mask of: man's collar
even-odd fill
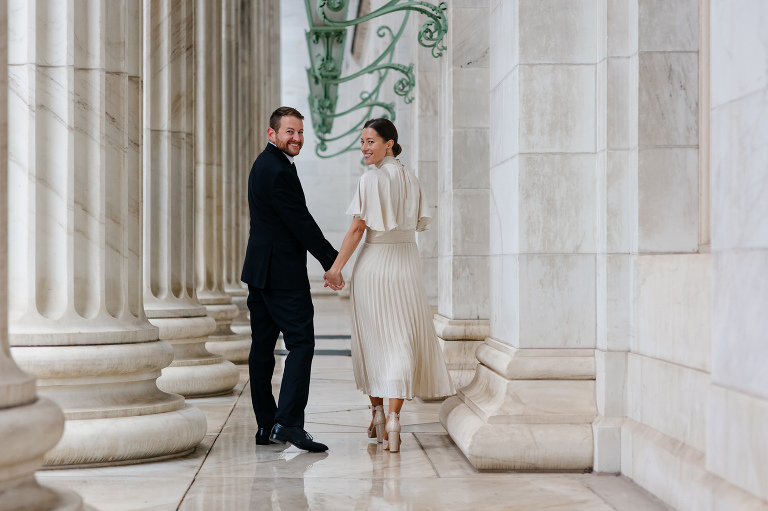
[[[282,151],[281,151],[288,159],[291,164],[294,164],[294,157]],[[268,141],[268,143],[277,148],[276,143],[275,145],[272,141]]]

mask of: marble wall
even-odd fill
[[[638,1],[609,12],[609,22],[614,11],[624,24],[625,16],[633,30],[629,37],[630,135],[629,146],[619,146],[630,153],[629,193],[637,213],[630,214],[631,304],[629,348],[626,356],[625,399],[620,455],[621,471],[676,508],[698,498],[691,489],[698,486],[691,474],[703,468],[706,398],[709,375],[710,256],[701,239],[700,189],[699,130],[705,120],[699,113],[700,28],[705,21],[698,2],[681,0],[673,2]],[[652,456],[671,456],[669,463],[656,467]],[[676,453],[669,453],[669,445],[676,445]]]
[[[766,452],[758,429],[766,427],[763,373],[751,371],[766,359],[756,341],[765,295],[760,261],[765,175],[756,173],[768,159],[760,144],[766,75],[759,27],[767,12],[760,3],[711,2],[691,0],[618,0],[548,1],[501,0],[491,3],[490,92],[490,336],[478,349],[476,379],[441,407],[441,421],[468,459],[478,468],[571,468],[584,463],[599,472],[624,473],[676,509],[765,509]],[[570,397],[567,405],[547,396],[543,383]],[[521,433],[535,437],[538,452],[519,446]],[[574,441],[588,448],[584,454],[572,448]]]
[[[765,176],[768,153],[768,41],[765,36],[765,27],[768,22],[768,4],[757,1],[734,3],[722,0],[712,0],[711,5],[711,199],[712,251],[711,280],[712,304],[711,331],[711,381],[705,403],[707,469],[733,485],[768,502],[768,444],[764,433],[768,427],[768,376],[765,370],[768,351],[764,333],[768,330],[768,224],[768,181]]]

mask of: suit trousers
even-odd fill
[[[315,347],[313,318],[314,310],[309,289],[261,289],[249,286],[248,306],[251,317],[252,342],[249,360],[250,383],[253,408],[259,427],[270,429],[276,423],[289,427],[304,427],[304,411],[308,401],[311,366]],[[273,397],[271,381],[275,364],[274,351],[279,332],[283,332],[284,342],[289,353],[285,361],[278,404]]]

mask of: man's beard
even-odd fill
[[[293,154],[292,150],[289,146],[289,142],[288,141],[282,142],[278,140],[276,144],[277,147],[283,152],[292,156],[296,156],[300,153],[301,146],[298,147],[295,154]]]

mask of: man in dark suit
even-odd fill
[[[253,164],[249,177],[248,196],[250,215],[250,233],[241,279],[249,288],[248,306],[251,314],[252,342],[249,363],[252,402],[258,425],[256,444],[290,443],[304,450],[319,452],[327,450],[327,446],[314,441],[304,429],[304,410],[308,400],[311,364],[314,352],[313,308],[306,265],[308,251],[318,260],[326,271],[331,267],[338,253],[325,238],[307,208],[304,193],[292,158],[298,155],[303,144],[303,116],[291,107],[280,107],[272,114],[268,131],[269,143]],[[271,380],[275,364],[274,349],[281,330],[289,353],[286,359],[278,405],[272,396]]]

